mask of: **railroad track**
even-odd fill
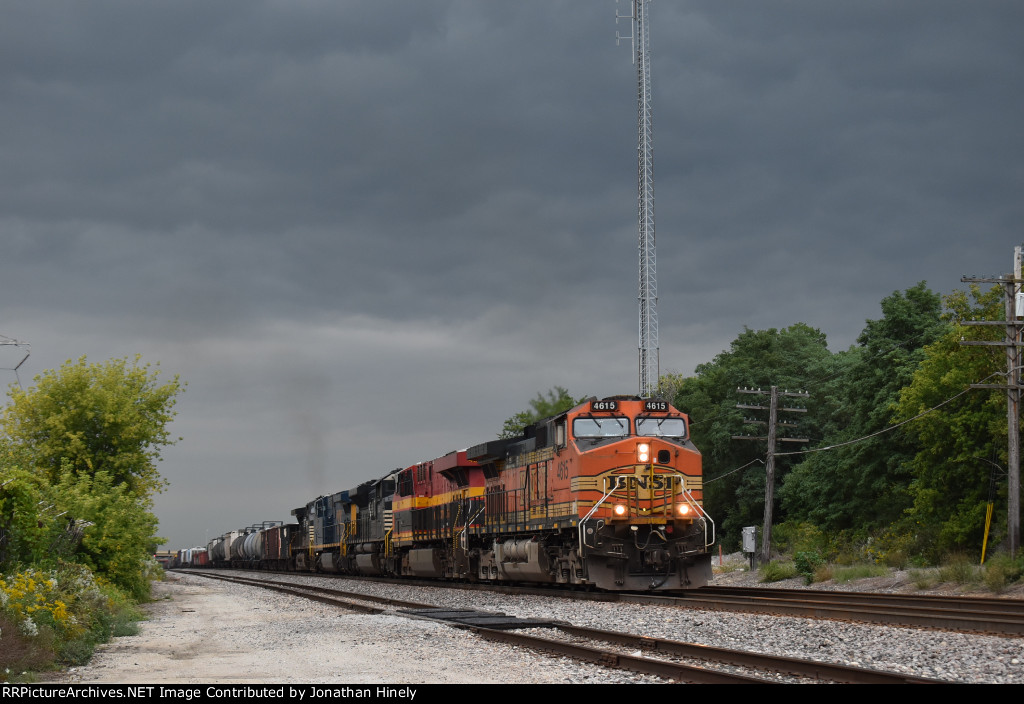
[[[899,683],[935,683],[939,681],[886,671],[702,645],[640,635],[575,626],[567,623],[520,619],[499,614],[439,608],[432,605],[268,579],[188,570],[193,575],[266,588],[361,613],[388,613],[438,621],[471,631],[482,638],[560,655],[608,667],[652,675],[678,682],[701,683],[737,683],[820,682],[892,684]]]
[[[1008,599],[979,598],[788,589],[708,587],[676,597],[683,606],[713,610],[739,611],[876,623],[894,626],[919,627],[1020,637],[1024,635],[1024,601]]]
[[[1024,636],[1024,600],[880,593],[746,587],[709,587],[667,595],[630,592],[604,592],[572,591],[535,585],[530,586],[441,583],[434,581],[418,581],[416,586],[459,588],[574,599],[653,605],[718,611],[752,613],[880,624],[890,626],[978,633],[1014,637]],[[385,580],[395,584],[408,583],[402,580]]]
[[[639,593],[575,591],[535,585],[528,586],[446,582],[387,578],[357,578],[381,582],[433,588],[453,588],[572,599],[668,606],[716,611],[752,613],[880,624],[890,626],[968,632],[1013,637],[1024,637],[1024,600],[882,593],[746,587],[710,587],[668,595]]]

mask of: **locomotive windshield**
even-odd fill
[[[595,438],[624,437],[630,434],[629,418],[618,416],[612,417],[578,417],[573,422],[573,433],[576,438]]]
[[[683,438],[686,434],[685,422],[682,418],[674,417],[641,417],[636,420],[637,435],[642,436],[655,436],[677,438]]]

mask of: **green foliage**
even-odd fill
[[[139,363],[139,357],[89,365],[84,357],[36,377],[33,389],[10,388],[11,404],[5,409],[0,426],[6,434],[0,441],[0,484],[9,481],[0,491],[0,530],[7,529],[7,563],[43,564],[58,556],[56,548],[73,551],[78,559],[138,600],[148,596],[147,561],[160,540],[155,535],[157,520],[150,511],[152,494],[165,486],[156,468],[161,447],[174,443],[168,431],[176,398],[182,387],[177,378],[160,384],[157,371]],[[64,523],[54,520],[57,514],[65,515]]]
[[[3,414],[2,429],[13,446],[28,451],[52,484],[59,481],[63,459],[68,459],[76,472],[90,474],[106,471],[115,485],[125,484],[135,496],[147,497],[165,486],[155,467],[161,447],[175,443],[167,428],[174,415],[173,408],[182,386],[177,377],[159,384],[157,371],[139,363],[140,357],[131,360],[121,359],[89,364],[84,356],[75,362],[69,360],[60,369],[47,371],[35,378],[35,386],[26,391],[13,386],[9,393],[11,402]]]
[[[557,415],[572,408],[585,400],[586,396],[576,399],[568,393],[567,389],[559,386],[555,386],[547,392],[546,397],[540,393],[529,402],[532,410],[519,412],[506,420],[498,437],[504,439],[521,437],[526,427],[540,420]]]
[[[924,350],[925,354],[910,383],[901,391],[895,415],[901,421],[925,414],[905,427],[917,446],[909,465],[913,472],[912,495],[914,501],[908,512],[906,531],[916,536],[918,549],[931,561],[947,551],[980,550],[992,465],[1006,465],[1007,430],[1005,394],[998,391],[968,390],[970,384],[998,381],[1006,360],[1002,348],[961,346],[960,340],[1001,339],[1000,329],[986,326],[962,326],[958,322],[970,319],[1000,319],[1003,315],[1003,292],[995,287],[985,293],[974,287],[970,298],[960,290],[945,299],[953,327]],[[998,543],[1005,535],[1005,485],[997,501],[990,544]],[[925,412],[956,396],[936,412]]]
[[[745,387],[800,389],[813,387],[815,381],[832,374],[833,356],[827,348],[825,334],[800,322],[787,328],[755,331],[747,329],[732,342],[730,349],[717,355],[713,361],[699,365],[694,376],[682,379],[670,377],[662,381],[663,388],[676,388],[673,404],[691,416],[691,438],[703,454],[704,477],[704,505],[720,527],[719,534],[728,550],[738,546],[742,526],[762,524],[765,478],[763,464],[757,462],[739,473],[734,470],[757,459],[764,460],[766,447],[763,442],[732,440],[732,436],[745,432],[743,422],[745,412],[735,407],[741,400],[735,389]],[[819,436],[820,399],[815,392],[809,400],[809,413],[799,415],[800,435]],[[776,482],[787,474],[790,462],[782,457],[777,464]],[[742,400],[747,402],[758,397],[745,396]]]
[[[941,299],[922,282],[903,292],[895,292],[881,301],[882,319],[868,321],[858,340],[858,346],[835,355],[832,377],[813,389],[822,401],[824,436],[818,446],[831,446],[869,436],[891,425],[901,389],[909,383],[925,355],[925,348],[951,327],[941,319]],[[866,440],[831,450],[809,454],[788,476],[779,494],[789,517],[810,522],[832,531],[854,528],[875,529],[897,520],[912,503],[911,483],[913,479],[911,461],[916,450],[911,434],[902,428]]]
[[[126,484],[116,484],[108,472],[100,471],[93,476],[76,474],[66,465],[56,488],[62,504],[71,515],[93,524],[84,530],[77,554],[80,560],[136,599],[143,600],[149,596],[149,581],[147,577],[147,565],[153,552],[163,539],[156,537],[157,519],[148,509],[148,503],[132,496]]]
[[[921,590],[928,589],[935,585],[938,580],[938,570],[933,568],[918,568],[910,570],[910,576],[916,587]]]
[[[87,568],[77,564],[58,561],[54,567],[44,570],[28,568],[13,571],[0,576],[0,682],[8,670],[44,669],[55,664],[73,665],[87,662],[96,644],[108,641],[113,635],[129,634],[142,614],[126,595],[111,584],[97,577]]]
[[[1018,580],[1024,575],[1024,556],[1012,557],[1008,554],[1002,553],[994,556],[985,562],[983,581],[992,592],[1001,593],[1009,584]]]
[[[760,582],[774,582],[794,578],[799,574],[794,562],[788,562],[772,560],[759,568]]]
[[[907,519],[902,519],[885,528],[875,531],[864,546],[863,553],[864,557],[874,563],[902,569],[908,565],[911,555],[920,553],[923,547],[920,542],[920,535],[915,532],[911,522]]]
[[[816,526],[808,522],[787,521],[775,525],[773,531],[773,549],[779,553],[788,554],[805,551],[812,552],[827,556],[832,552],[828,537]]]
[[[960,585],[977,583],[981,577],[981,569],[970,557],[963,553],[954,553],[947,557],[945,562],[938,568],[938,578],[940,582],[949,582]]]
[[[13,564],[28,564],[45,561],[48,557],[48,550],[61,524],[54,518],[58,511],[54,510],[55,499],[48,483],[36,474],[18,466],[12,448],[0,446],[0,529],[0,569]]]
[[[832,569],[832,578],[839,583],[847,583],[859,579],[884,576],[889,575],[889,570],[885,567],[879,565],[869,564],[862,564],[836,568]]]
[[[795,553],[794,558],[795,567],[797,572],[805,577],[806,582],[810,584],[813,580],[816,570],[823,565],[825,561],[817,551],[800,551]]]

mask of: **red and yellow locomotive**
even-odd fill
[[[667,402],[617,396],[602,400],[592,399],[571,410],[527,428],[525,437],[488,442],[400,471],[392,504],[393,530],[385,548],[395,574],[491,581],[525,581],[594,586],[611,590],[673,589],[702,587],[711,576],[709,547],[714,541],[714,525],[702,509],[701,455],[689,440],[687,417]]]

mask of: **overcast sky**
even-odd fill
[[[155,505],[169,547],[192,545],[253,522],[287,519],[292,508],[399,467],[489,439],[538,392],[560,384],[575,395],[636,393],[637,373],[636,71],[613,0],[420,0],[359,2],[335,0],[7,0],[0,25],[0,278],[3,294],[0,334],[31,343],[32,355],[19,372],[21,381],[83,354],[94,361],[137,354],[189,382],[172,431],[185,439],[165,452],[161,471],[171,484]],[[960,276],[1004,273],[1011,267],[1013,246],[1024,240],[1024,3],[1003,1],[655,0],[651,9],[661,371],[690,374],[743,331],[805,322],[825,332],[834,351],[851,345],[884,296],[923,280],[940,293],[962,286]]]

